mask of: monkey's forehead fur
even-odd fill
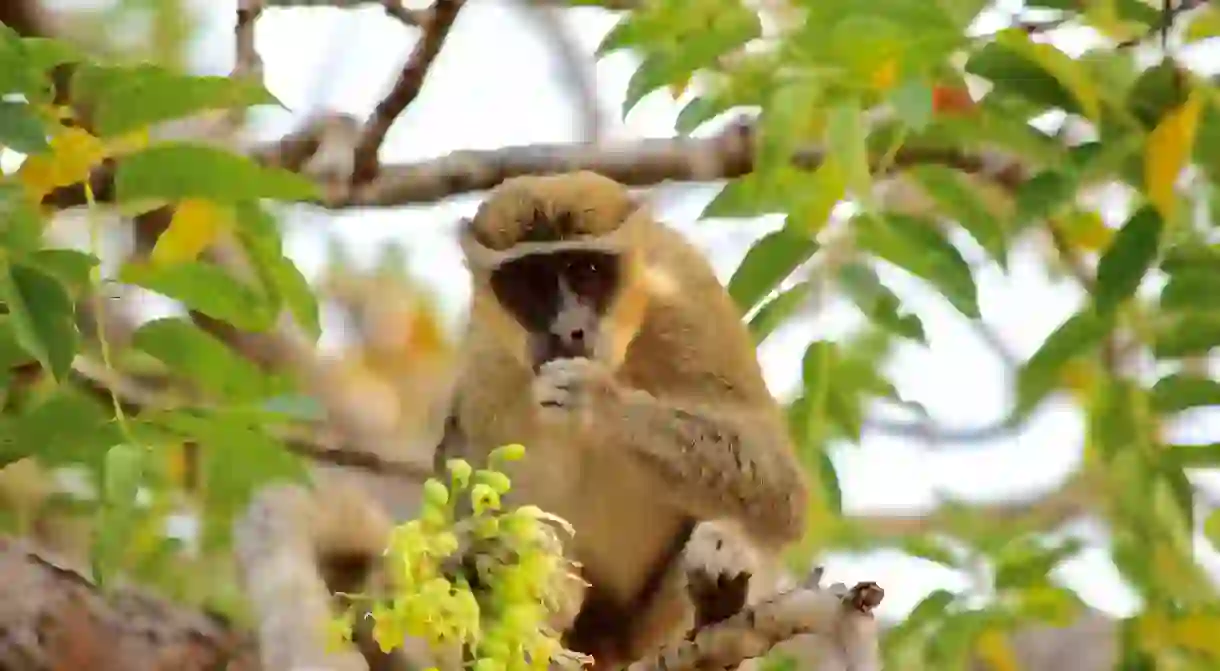
[[[524,176],[507,179],[491,191],[479,208],[470,224],[471,231],[478,242],[491,250],[502,251],[522,242],[549,242],[599,236],[614,231],[638,206],[624,185],[590,170],[568,173],[537,176]]]

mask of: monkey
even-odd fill
[[[525,445],[525,457],[505,467],[513,486],[504,499],[506,505],[532,504],[567,520],[576,530],[566,547],[585,584],[574,588],[571,608],[555,617],[566,647],[592,657],[597,671],[622,667],[703,625],[736,612],[692,614],[697,587],[686,580],[698,552],[747,551],[741,556],[772,557],[804,534],[809,493],[780,408],[766,386],[743,316],[702,253],[678,231],[657,221],[624,185],[592,171],[509,178],[491,190],[472,218],[461,220],[458,235],[472,287],[459,370],[444,431],[432,464],[438,475],[454,457],[481,464],[493,448],[513,442]],[[723,568],[746,575],[757,567]],[[719,583],[740,586],[737,574]]]

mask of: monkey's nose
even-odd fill
[[[584,342],[585,334],[583,329],[573,329],[569,334],[569,339],[570,343],[575,344],[579,344]]]

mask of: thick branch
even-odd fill
[[[182,609],[145,592],[124,587],[105,598],[88,579],[39,555],[30,544],[9,538],[0,538],[0,661],[0,668],[12,671],[55,671],[63,669],[89,669],[93,671],[207,671],[218,668],[233,671],[253,671],[259,668],[255,645],[247,634],[236,632],[217,618]]]
[[[505,147],[497,150],[457,151],[430,161],[382,166],[376,178],[355,190],[336,180],[322,180],[324,195],[318,204],[328,208],[385,207],[434,202],[453,196],[489,189],[510,177],[582,170],[593,170],[629,186],[652,186],[669,181],[700,182],[744,176],[754,170],[754,128],[747,124],[739,124],[711,138],[653,138],[594,146],[583,143],[541,144]],[[1026,178],[1025,167],[997,156],[970,154],[951,149],[911,147],[898,151],[891,164],[894,169],[923,164],[945,165],[968,173],[981,174],[1012,189]],[[341,125],[328,117],[310,120],[302,129],[278,141],[253,147],[250,156],[261,163],[299,170],[323,141],[328,127]],[[90,183],[99,202],[113,200],[113,162],[94,170]],[[75,185],[54,190],[42,203],[63,209],[85,203],[83,187]],[[795,166],[814,170],[825,155],[821,146],[810,146],[795,152],[792,159]]]

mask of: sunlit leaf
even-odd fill
[[[1202,94],[1196,91],[1190,95],[1182,105],[1166,114],[1148,136],[1145,150],[1144,179],[1148,197],[1166,220],[1172,219],[1177,201],[1175,186],[1179,175],[1191,156],[1203,100]]]
[[[752,246],[730,279],[728,285],[729,293],[744,313],[748,313],[763,299],[773,291],[799,266],[811,258],[819,246],[811,237],[793,232],[785,228],[766,234]]]
[[[111,137],[160,122],[179,118],[207,110],[280,103],[261,84],[242,78],[192,75],[173,72],[157,65],[142,63],[133,65],[89,65],[76,71],[73,81],[73,95],[91,102],[93,126],[101,137]]]
[[[188,261],[166,265],[139,263],[127,263],[122,267],[119,277],[120,281],[140,286],[182,302],[191,309],[244,330],[261,331],[271,327],[277,314],[272,305],[260,292],[221,268],[209,263]]]
[[[181,142],[167,142],[154,145],[125,157],[116,168],[115,187],[119,200],[129,202],[144,199],[164,199],[174,201],[189,199],[205,199],[220,204],[231,204],[263,198],[291,201],[316,199],[319,195],[318,187],[306,177],[278,168],[261,166],[250,159],[218,148]]]
[[[284,391],[284,384],[263,373],[255,364],[241,357],[214,336],[203,331],[188,321],[175,318],[162,318],[144,324],[132,336],[132,345],[162,361],[176,373],[223,399],[239,402],[258,400]]]

